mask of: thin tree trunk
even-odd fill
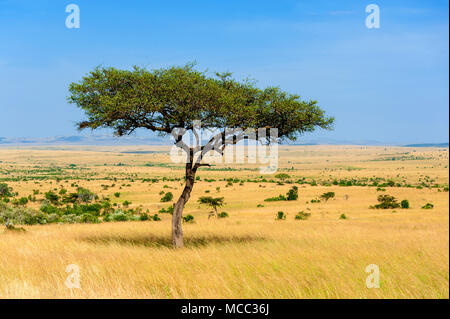
[[[181,195],[175,205],[173,214],[172,219],[172,243],[174,248],[182,248],[184,245],[183,241],[182,222],[181,224],[183,210],[185,205],[189,199],[195,180],[195,176],[196,170],[193,166],[192,161],[190,163],[186,163],[186,184]]]

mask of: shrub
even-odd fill
[[[0,197],[11,197],[12,195],[12,188],[10,187],[5,183],[0,183]]]
[[[308,219],[311,215],[311,213],[306,213],[302,211],[300,211],[295,217],[296,220],[304,220]]]
[[[284,195],[280,195],[276,197],[273,197],[269,198],[263,200],[267,202],[276,201],[285,201],[287,200],[285,196]]]
[[[112,214],[111,215],[111,220],[114,221],[118,222],[119,221],[125,221],[129,220],[129,216],[124,212],[122,211],[118,211]]]
[[[59,204],[59,196],[52,191],[49,191],[44,194],[45,198],[53,204]]]
[[[280,174],[276,174],[275,177],[275,178],[280,179],[283,181],[286,179],[290,178],[290,175],[289,175],[285,173],[278,173]]]
[[[425,204],[423,207],[422,205],[422,209],[433,209],[434,207],[434,205],[430,203]]]
[[[45,200],[41,203],[40,210],[43,212],[47,214],[61,214],[60,210],[56,207],[51,205],[51,204],[49,201]]]
[[[147,213],[142,213],[141,215],[140,213],[139,220],[142,221],[146,221],[150,218],[149,217]]]
[[[116,198],[119,198],[121,194],[120,192],[115,192],[114,195]]]
[[[293,186],[288,192],[286,195],[286,196],[280,194],[279,196],[275,197],[268,198],[263,201],[269,202],[274,201],[288,201],[297,200],[298,198],[298,188],[297,186]]]
[[[409,202],[408,200],[402,200],[401,203],[401,208],[406,209],[408,209],[410,207]]]
[[[96,196],[94,193],[87,189],[86,188],[78,187],[77,192],[77,196],[79,201],[87,203],[93,200]]]
[[[286,219],[286,215],[283,211],[279,211],[276,216],[276,220],[284,220]]]
[[[171,192],[167,192],[161,199],[160,201],[163,202],[168,202],[172,200],[173,198],[173,194]]]
[[[379,203],[380,204],[375,205],[374,207],[377,209],[394,209],[400,207],[400,205],[397,201],[395,197],[388,195],[379,195],[377,199]]]
[[[333,192],[325,192],[327,193],[323,193],[320,197],[326,201],[327,201],[331,198],[334,198],[335,197],[335,193]]]
[[[132,203],[130,201],[126,200],[121,204],[125,207],[127,207]]]
[[[160,209],[159,212],[160,213],[166,213],[173,214],[174,208],[174,206],[172,205],[170,206],[169,207],[165,209],[165,208]]]
[[[60,216],[58,214],[52,213],[54,214],[48,214],[47,218],[47,222],[50,223],[56,223],[60,221]]]
[[[79,220],[80,220],[81,223],[98,223],[99,221],[98,217],[93,215],[89,213],[85,213],[81,215]]]
[[[193,223],[194,221],[194,216],[190,214],[189,214],[185,216],[183,216],[183,221],[187,223]]]
[[[28,202],[28,198],[24,197],[22,197],[18,199],[14,199],[12,203],[13,205],[18,206],[25,206]]]
[[[226,212],[223,212],[219,213],[218,217],[221,218],[225,218],[229,217],[228,213]]]
[[[298,188],[297,186],[293,186],[288,192],[287,195],[287,199],[288,201],[297,200],[298,198]]]
[[[344,214],[341,214],[339,218],[340,219],[344,220],[349,218]]]
[[[80,217],[74,214],[69,214],[61,216],[61,222],[66,223],[78,223],[80,221]]]
[[[152,220],[155,221],[160,221],[161,220],[158,215],[159,214],[155,214],[152,216]]]

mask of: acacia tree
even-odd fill
[[[214,210],[216,217],[220,216],[218,214],[217,208],[223,206],[224,204],[224,197],[212,198],[214,197],[208,196],[202,196],[198,199],[198,203],[207,205],[211,206]]]
[[[175,205],[172,220],[172,241],[175,248],[183,247],[183,235],[181,225],[183,208],[190,197],[194,185],[196,172],[201,166],[210,165],[201,161],[205,155],[212,151],[222,155],[226,146],[235,144],[248,137],[243,133],[230,137],[228,128],[234,129],[239,128],[241,133],[253,128],[278,129],[278,137],[264,136],[268,143],[286,139],[294,140],[302,133],[314,131],[317,127],[331,129],[333,121],[333,117],[327,117],[316,101],[302,101],[298,95],[289,94],[275,87],[260,89],[251,81],[238,81],[232,78],[230,73],[216,73],[211,76],[206,72],[196,70],[192,64],[180,67],[172,67],[153,70],[135,67],[131,70],[120,70],[113,68],[97,67],[79,82],[70,84],[69,89],[71,94],[67,100],[84,110],[87,119],[78,123],[78,129],[112,128],[117,136],[129,135],[141,128],[147,129],[164,135],[173,134],[176,145],[186,151],[185,186]],[[219,130],[217,134],[202,144],[199,140],[195,128],[197,121],[201,122],[202,128]],[[197,139],[197,146],[187,145],[183,140],[184,132],[192,132]],[[258,132],[252,136],[258,140]]]

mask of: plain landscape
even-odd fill
[[[178,250],[171,248],[171,206],[183,189],[184,166],[170,162],[167,146],[29,146],[0,148],[0,182],[3,186],[0,214],[3,223],[10,221],[13,226],[0,230],[0,298],[449,298],[449,149],[436,147],[318,146],[279,146],[279,170],[271,175],[260,174],[258,164],[217,164],[199,169],[192,195],[183,213],[185,248]],[[80,270],[80,288],[70,290],[65,284],[67,276],[66,266],[76,264]],[[380,287],[369,289],[366,285],[366,266],[376,264],[380,271]],[[222,199],[223,205],[209,206],[202,198]]]

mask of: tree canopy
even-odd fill
[[[181,67],[175,67],[153,70],[135,67],[131,70],[120,70],[113,68],[97,67],[79,82],[70,84],[69,90],[71,94],[69,101],[85,111],[88,120],[78,123],[79,129],[113,128],[116,135],[120,136],[130,134],[140,127],[168,134],[175,128],[192,129],[196,120],[200,120],[203,128],[277,128],[279,137],[295,140],[298,134],[312,131],[317,127],[328,129],[332,127],[333,117],[327,117],[316,101],[301,101],[300,96],[287,93],[276,87],[258,89],[253,81],[238,81],[233,79],[230,73],[219,73],[209,76],[207,72],[196,70],[192,64]]]

